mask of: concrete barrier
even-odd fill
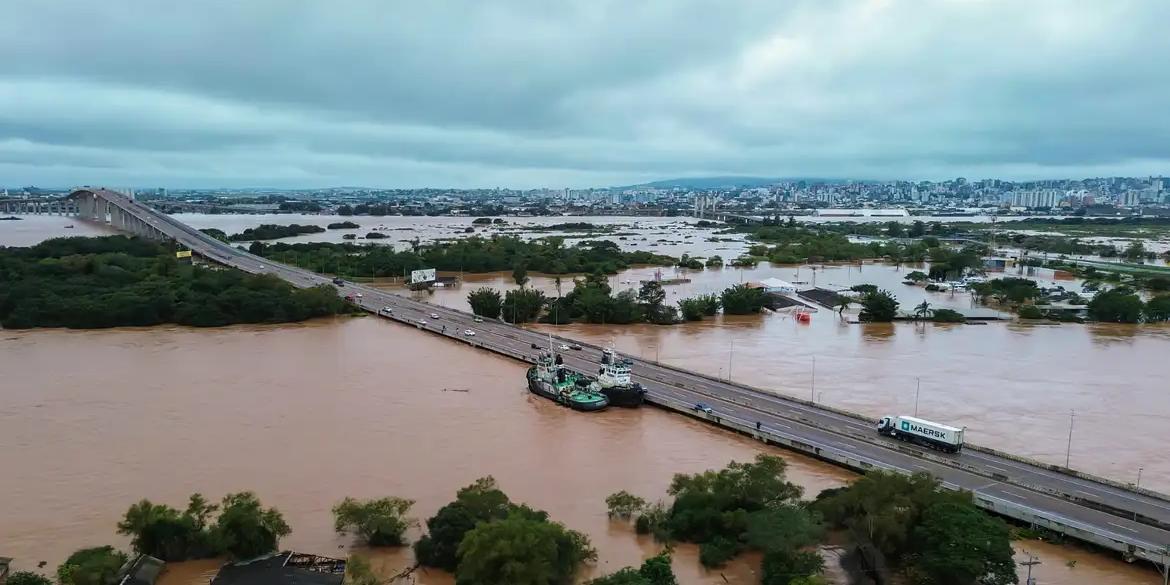
[[[902,443],[892,446],[873,433],[858,433],[852,429],[835,427],[828,430],[883,448],[894,449],[916,457],[954,468],[983,477],[1056,497],[1117,516],[1165,529],[1170,529],[1170,525],[1129,510],[1072,493],[1026,482],[997,472],[964,464],[951,458]],[[1170,502],[1170,496],[1146,489],[1134,490],[1131,486],[1062,467],[1050,465],[1019,456],[972,444],[965,444],[964,448],[1087,480],[1096,482]],[[743,391],[833,413],[853,420],[858,423],[869,424],[871,420],[855,413],[792,397],[772,393],[762,389],[659,363],[654,364],[659,367],[716,383],[729,384]],[[756,401],[750,397],[717,395],[679,382],[671,382],[675,386],[706,396],[825,430],[825,425],[798,414],[781,411],[766,410],[756,405]],[[504,349],[485,346],[480,347],[532,364],[533,358]],[[599,351],[604,349],[592,344],[580,343],[584,347]],[[474,345],[470,340],[460,336],[446,335]],[[377,314],[373,307],[362,307]],[[571,340],[554,338],[558,342]],[[411,322],[398,317],[401,322]],[[419,328],[427,328],[416,323]]]
[[[756,430],[754,422],[723,413],[707,414],[695,411],[692,405],[650,390],[647,396],[647,403],[754,438],[762,442],[791,450],[861,473],[877,468],[907,474],[914,472],[873,459],[852,453],[841,447],[826,445],[802,436],[764,427]],[[1165,546],[1148,543],[1106,530],[1080,523],[975,491],[976,503],[981,508],[1030,525],[1042,527],[1122,554],[1127,558],[1139,558],[1162,564],[1169,556]],[[1085,505],[1092,502],[1060,491],[1029,484],[905,444],[890,445],[877,439],[876,435],[834,428],[833,432],[882,447],[965,471],[972,474]],[[367,311],[486,350],[527,363],[533,363],[534,359],[526,354],[506,348],[489,345],[475,338],[448,333],[429,324],[423,325],[395,314],[385,315],[370,307],[359,305]],[[693,392],[819,428],[824,428],[809,418],[760,409],[752,398],[717,396],[699,389],[689,388]],[[784,396],[773,395],[780,399],[818,408],[862,421],[869,420],[855,414]],[[1094,509],[1139,521],[1144,517],[1118,508],[1089,505]],[[715,382],[730,383],[706,375],[668,366],[662,367]],[[737,383],[730,384],[749,392],[760,393],[765,391]],[[1011,455],[1010,459],[1033,465],[1047,466]],[[602,349],[592,344],[580,344],[595,350]],[[943,483],[949,490],[959,488]],[[989,454],[1005,456],[988,449]],[[1163,527],[1163,523],[1157,522],[1154,526]]]
[[[1142,559],[1163,567],[1170,558],[1170,550],[1167,546],[1148,542],[1109,530],[1085,524],[1060,516],[979,492],[975,490],[973,494],[976,505],[984,510],[1036,527],[1044,528],[1119,553],[1126,559]],[[750,436],[767,444],[784,448],[862,473],[878,469],[910,475],[913,471],[855,454],[835,446],[823,444],[776,429],[766,428],[756,429],[754,423],[732,416],[700,413],[694,410],[693,406],[667,396],[650,394],[647,400],[655,406]],[[942,488],[959,491],[958,486],[944,482]]]

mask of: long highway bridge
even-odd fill
[[[634,379],[647,388],[649,402],[779,446],[858,470],[884,469],[907,473],[925,472],[940,479],[946,488],[969,490],[982,508],[1033,526],[1045,528],[1119,553],[1128,560],[1143,559],[1157,565],[1170,580],[1170,496],[972,445],[953,456],[923,449],[879,435],[871,419],[651,361],[633,359]],[[143,237],[173,240],[205,259],[250,273],[275,275],[300,288],[332,283],[330,277],[256,256],[211,237],[119,192],[85,187],[46,209],[75,213],[85,220],[101,222]],[[548,335],[494,320],[475,322],[472,314],[415,300],[372,287],[348,282],[338,288],[338,294],[362,294],[356,301],[363,309],[399,323],[528,362],[534,362],[536,349],[550,343]],[[567,366],[582,371],[597,371],[601,348],[584,344],[583,350],[563,352]],[[558,345],[575,343],[570,339],[555,337],[550,342]],[[711,406],[710,414],[693,408],[698,402]],[[462,335],[467,328],[476,331],[474,336]]]

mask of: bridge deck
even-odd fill
[[[948,488],[972,490],[980,507],[1025,522],[1120,552],[1128,558],[1141,558],[1164,566],[1170,555],[1170,497],[1158,493],[971,445],[955,456],[926,451],[876,435],[872,422],[862,417],[658,363],[634,359],[635,379],[647,387],[649,402],[775,444],[861,471],[878,468],[908,473],[927,472],[941,479]],[[347,283],[338,293],[362,292],[361,308],[389,319],[474,346],[531,363],[534,343],[544,347],[549,339],[546,335],[493,320],[477,324],[467,313],[414,300],[374,288]],[[205,258],[249,272],[274,274],[298,287],[330,283],[329,277],[273,262],[234,248],[116,192],[98,189],[81,191],[82,196],[104,200],[135,219],[135,226],[170,237]],[[583,372],[597,369],[601,348],[584,344],[584,350],[566,352],[566,364]],[[713,406],[712,414],[696,413],[692,407],[698,401]],[[472,328],[478,335],[465,338],[460,332]],[[393,309],[391,316],[379,312],[384,306]],[[554,338],[555,343],[575,343],[570,339]]]

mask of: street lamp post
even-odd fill
[[[1066,454],[1066,469],[1070,468],[1071,449],[1071,445],[1073,433],[1075,418],[1075,410],[1070,409],[1070,425],[1069,430],[1067,447]]]
[[[730,342],[729,352],[728,367],[728,381],[731,382],[732,372],[732,364],[734,349],[734,339],[731,339]]]
[[[815,388],[815,354],[812,357],[812,365],[810,385],[810,402],[816,403],[815,395],[816,397]]]
[[[1036,585],[1036,581],[1032,578],[1032,567],[1041,563],[1036,556],[1028,552],[1028,561],[1020,562],[1019,564],[1027,567],[1027,575],[1025,585]]]
[[[915,418],[918,416],[919,408],[920,384],[920,377],[916,377],[916,391],[914,413]]]

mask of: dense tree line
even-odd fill
[[[364,276],[400,276],[424,267],[445,271],[473,272],[514,271],[519,267],[526,271],[554,274],[602,272],[610,275],[637,264],[669,265],[675,262],[673,258],[642,251],[626,252],[621,250],[616,243],[607,241],[583,241],[574,246],[565,246],[562,238],[548,238],[531,242],[512,237],[495,236],[491,238],[473,237],[424,245],[414,242],[409,250],[397,251],[389,246],[364,246],[348,243],[279,243],[264,245],[256,250],[259,254],[285,263],[304,266],[320,272]]]
[[[288,224],[290,225],[263,224],[255,228],[248,228],[241,232],[228,237],[229,241],[270,240],[306,234],[326,232],[325,228],[315,225]]]
[[[747,314],[758,313],[765,306],[766,296],[763,289],[752,287],[742,284],[738,284],[725,289],[720,296],[720,304],[725,314]],[[707,314],[707,309],[711,306],[704,300],[704,314]]]
[[[1040,296],[1040,291],[1036,282],[1027,278],[1004,277],[970,285],[970,290],[975,297],[982,300],[992,299],[1001,304],[1019,305],[1034,300]]]
[[[688,321],[700,321],[706,316],[715,316],[722,306],[722,299],[720,295],[709,294],[699,295],[699,296],[682,300],[678,302],[680,312],[683,320]]]
[[[337,222],[331,223],[327,225],[327,229],[333,230],[342,229],[355,229],[360,227],[359,224],[349,221],[343,221],[341,222]]]
[[[145,499],[131,506],[118,524],[118,532],[131,537],[134,551],[168,561],[174,561],[228,555],[237,559],[249,559],[277,550],[281,538],[292,532],[276,508],[264,508],[259,499],[251,491],[225,495],[219,504],[211,504],[198,493],[192,495],[185,510],[181,511],[164,504],[157,504]]]
[[[553,324],[564,324],[576,321],[601,324],[627,324],[644,322],[665,325],[701,320],[705,316],[713,316],[721,309],[727,314],[756,314],[765,306],[766,296],[762,289],[737,284],[726,289],[719,295],[708,294],[679,301],[677,307],[666,304],[666,292],[659,282],[651,280],[643,282],[637,291],[627,290],[614,294],[606,275],[597,272],[575,280],[573,289],[564,296],[548,297],[541,291],[523,287],[508,291],[501,297],[500,292],[487,288],[479,288],[468,294],[468,302],[474,314],[487,318],[501,318],[509,322],[521,323],[536,320]]]
[[[794,580],[819,574],[824,569],[820,556],[805,549],[819,540],[823,531],[819,515],[800,501],[802,489],[786,480],[786,463],[779,457],[761,454],[751,463],[732,462],[723,469],[675,476],[668,490],[673,502],[648,504],[642,499],[625,492],[617,492],[606,499],[610,516],[616,518],[635,517],[635,529],[641,534],[651,534],[660,541],[680,541],[700,544],[700,563],[709,567],[718,567],[747,549],[763,552],[762,582],[768,585],[786,585]]]
[[[1017,583],[1017,576],[1010,543],[1010,532],[1006,524],[978,509],[970,492],[951,492],[940,489],[939,481],[926,474],[908,476],[875,470],[848,487],[823,491],[811,507],[835,527],[846,530],[861,545],[877,551],[878,572],[900,572],[910,583],[952,583],[958,585],[1005,585]]]
[[[8,575],[5,584],[10,585],[113,585],[127,559],[127,555],[109,546],[99,546],[80,549],[74,552],[62,563],[57,568],[55,582],[44,575],[29,571],[18,571]]]
[[[1096,321],[1121,323],[1158,322],[1170,320],[1170,295],[1155,296],[1147,302],[1143,302],[1133,289],[1126,287],[1119,287],[1110,290],[1099,292],[1087,304],[1089,318]]]
[[[821,224],[799,225],[794,222],[785,224],[759,225],[739,228],[735,231],[749,232],[749,237],[763,243],[752,246],[749,250],[751,256],[778,264],[795,264],[807,262],[836,261],[847,261],[869,259],[888,259],[895,262],[924,261],[931,251],[940,246],[937,237],[926,237],[912,243],[888,242],[875,242],[863,243],[851,241],[848,236],[855,234],[898,237],[904,235],[900,230],[902,225],[891,222],[896,233],[891,234],[889,225],[883,230],[866,229],[866,224]],[[920,233],[927,233],[924,226]],[[919,233],[912,228],[911,233]]]
[[[279,210],[284,212],[297,213],[314,213],[319,212],[323,209],[320,203],[309,201],[286,201],[279,204]]]
[[[978,245],[969,245],[957,251],[941,247],[931,248],[928,255],[931,265],[927,275],[930,280],[938,281],[962,278],[969,270],[982,268],[983,262],[983,257],[990,252],[986,247]]]
[[[350,311],[331,286],[297,289],[272,275],[250,275],[233,269],[209,269],[175,259],[173,249],[147,240],[119,236],[96,238],[65,238],[49,240],[29,248],[0,248],[0,280],[9,284],[0,289],[0,324],[7,328],[57,327],[96,328],[123,326],[145,326],[169,323],[197,326],[219,326],[238,323],[272,323],[296,321]]]
[[[414,544],[416,558],[422,565],[439,568],[455,573],[459,585],[494,585],[502,583],[521,585],[568,585],[583,563],[596,559],[596,553],[586,536],[549,519],[548,513],[520,504],[514,504],[497,486],[492,477],[485,477],[458,491],[454,501],[444,506],[426,522],[428,533]]]

